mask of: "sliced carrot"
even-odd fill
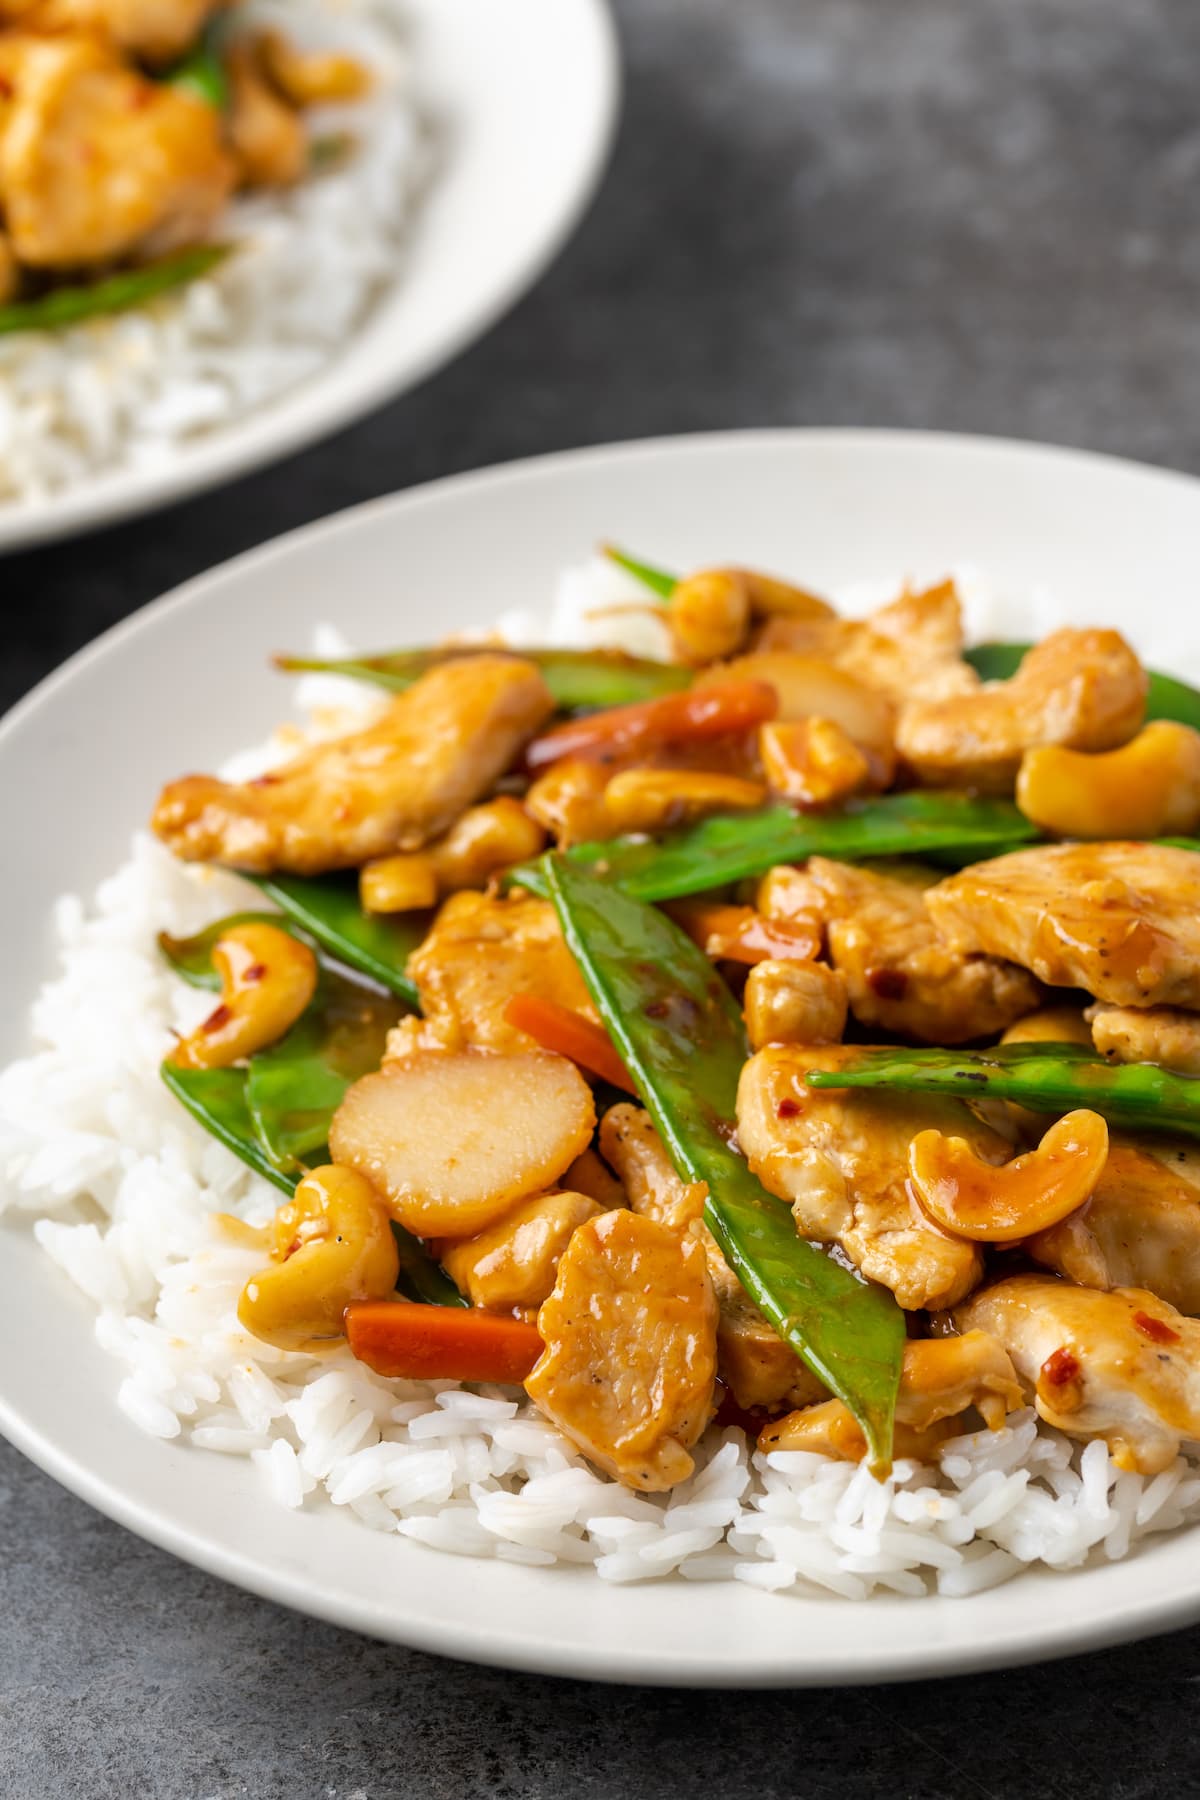
[[[762,915],[750,906],[682,901],[667,906],[666,910],[709,957],[753,964],[769,959],[812,961],[822,947],[819,926],[804,921],[776,919]]]
[[[480,1310],[392,1301],[363,1301],[350,1304],[344,1318],[347,1339],[354,1356],[382,1375],[395,1378],[457,1380],[522,1384],[540,1356],[544,1344],[535,1326],[509,1317],[493,1315]]]
[[[752,730],[777,714],[779,703],[775,688],[759,680],[732,680],[632,704],[608,709],[563,724],[534,739],[526,749],[526,766],[533,771],[568,757],[590,761],[613,762],[670,745],[693,743]]]
[[[573,1009],[551,1000],[527,993],[518,993],[507,1002],[504,1015],[506,1021],[516,1029],[524,1032],[543,1048],[565,1056],[588,1072],[630,1093],[637,1092],[606,1031]]]

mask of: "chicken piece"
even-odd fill
[[[77,32],[108,40],[118,49],[141,62],[162,66],[183,56],[195,41],[208,17],[220,8],[221,0],[0,0],[0,26],[11,23],[40,36]]]
[[[711,1416],[716,1365],[716,1305],[701,1243],[629,1211],[612,1211],[577,1228],[562,1256],[554,1289],[539,1311],[538,1324],[546,1348],[525,1384],[533,1403],[596,1464],[629,1486],[645,1492],[664,1491],[688,1477],[694,1466],[689,1452]]]
[[[275,187],[295,184],[306,171],[309,159],[307,131],[299,115],[268,80],[260,61],[258,44],[242,38],[231,45],[224,58],[230,93],[226,130],[243,185],[251,187]]]
[[[838,1243],[863,1274],[892,1289],[902,1307],[911,1310],[949,1306],[964,1298],[981,1279],[983,1264],[979,1246],[946,1235],[916,1210],[908,1193],[908,1148],[913,1137],[925,1128],[964,1138],[979,1158],[999,1165],[1008,1159],[1010,1143],[957,1100],[863,1090],[812,1089],[804,1081],[811,1068],[837,1070],[855,1050],[841,1047],[809,1048],[786,1045],[760,1050],[743,1068],[737,1096],[738,1137],[751,1168],[771,1192],[791,1202],[799,1231],[810,1240]]]
[[[971,1330],[962,1335],[906,1342],[896,1409],[895,1456],[930,1461],[940,1441],[963,1430],[960,1416],[974,1406],[992,1431],[1002,1428],[1007,1413],[1022,1406],[1022,1390],[1009,1355],[987,1331]],[[772,1422],[762,1430],[758,1443],[759,1450],[801,1451],[861,1462],[867,1453],[866,1438],[847,1407],[840,1400],[831,1400]]]
[[[935,701],[975,692],[980,686],[978,675],[961,657],[963,637],[961,602],[953,580],[920,592],[908,590],[864,620],[809,618],[771,618],[760,633],[756,647],[761,651],[787,650],[822,657],[901,708],[917,697]]]
[[[1023,965],[1049,986],[1082,987],[1101,1000],[1132,1007],[1175,1006],[1200,1010],[1200,854],[1145,842],[1040,846],[972,865],[928,890],[925,899],[938,930],[960,952],[992,954]]]
[[[960,1330],[982,1329],[993,1334],[1008,1352],[1042,1419],[1074,1438],[1105,1440],[1118,1467],[1145,1475],[1157,1474],[1172,1464],[1182,1441],[1200,1437],[1200,1326],[1142,1287],[1120,1287],[1107,1292],[1076,1286],[1045,1274],[1009,1277],[985,1289],[954,1311]]]
[[[938,877],[917,866],[885,874],[870,868],[813,857],[806,872],[822,904],[831,961],[846,980],[850,1010],[860,1023],[927,1043],[950,1045],[993,1036],[1037,1005],[1038,987],[1025,970],[988,956],[968,956],[943,942],[923,898]]]
[[[598,1141],[601,1155],[617,1174],[625,1190],[631,1209],[681,1236],[702,1218],[707,1189],[704,1183],[684,1183],[677,1173],[648,1112],[634,1103],[622,1102],[607,1109],[601,1121]]]
[[[234,167],[221,145],[219,116],[209,105],[178,89],[148,80],[101,41],[84,35],[47,38],[0,36],[0,208],[13,257],[26,267],[52,269],[108,261],[133,251],[158,254],[202,237],[226,203],[233,185]]]
[[[679,1178],[647,1112],[633,1104],[621,1103],[609,1109],[601,1121],[599,1142],[603,1155],[622,1178],[632,1209],[678,1235],[693,1237],[703,1245],[718,1307],[718,1372],[739,1406],[749,1411],[809,1404],[826,1394],[822,1385],[750,1300],[703,1221],[704,1183],[686,1184]]]
[[[748,973],[743,998],[747,1034],[753,1049],[780,1042],[816,1045],[840,1042],[845,1028],[848,1002],[845,975],[823,963],[768,959],[753,966]]]
[[[588,1148],[583,1151],[568,1168],[563,1177],[563,1189],[583,1194],[596,1201],[603,1211],[628,1206],[628,1199],[623,1185],[593,1148]]]
[[[1163,1140],[1148,1145],[1121,1137],[1111,1142],[1105,1172],[1087,1204],[1059,1224],[1028,1239],[1024,1248],[1035,1261],[1081,1285],[1104,1289],[1127,1286],[1147,1288],[1184,1314],[1200,1315],[1200,1151],[1193,1145]]]
[[[518,993],[558,1002],[597,1023],[598,1017],[548,901],[518,894],[507,898],[462,891],[443,904],[428,935],[408,961],[407,974],[418,986],[423,1017],[418,1027],[421,1043],[435,1042],[454,1049],[469,1045],[504,1052],[529,1049],[534,1040],[504,1019],[506,1004]],[[400,1054],[406,1054],[411,1033],[399,1027],[394,1035]],[[397,1053],[389,1040],[389,1058]]]
[[[213,860],[257,873],[280,870],[306,875],[356,865],[398,850],[418,849],[440,834],[505,771],[523,743],[553,709],[553,701],[536,667],[512,657],[483,654],[438,665],[393,700],[370,727],[353,735],[312,746],[284,767],[246,783],[232,784],[207,776],[188,776],[164,788],[153,817],[153,830],[184,860]]]
[[[1087,1009],[1084,1015],[1091,1027],[1092,1040],[1097,1051],[1113,1062],[1150,1062],[1189,1076],[1200,1076],[1200,1014],[1168,1007],[1121,1007],[1101,1002]]]
[[[1064,629],[1053,633],[1029,651],[1011,680],[984,684],[976,692],[939,699],[913,698],[901,711],[895,738],[899,752],[923,785],[973,787],[988,793],[1012,793],[1024,751],[1043,745],[1060,745],[1079,750],[1102,751],[1123,744],[1137,732],[1143,719],[1147,689],[1147,674],[1123,637],[1115,631]]]
[[[533,1196],[472,1237],[440,1243],[436,1252],[455,1285],[468,1296],[472,1305],[498,1312],[516,1312],[539,1307],[553,1289],[559,1262],[576,1228],[602,1213],[603,1208],[583,1193],[561,1190]]]

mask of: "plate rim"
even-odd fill
[[[597,194],[613,150],[624,96],[620,38],[610,0],[556,0],[557,5],[574,7],[596,50],[590,138],[580,140],[572,185],[562,194],[557,210],[545,214],[524,249],[482,304],[464,311],[455,324],[381,382],[369,396],[338,382],[338,356],[291,388],[170,455],[164,469],[118,471],[117,476],[94,475],[75,487],[31,501],[0,499],[0,558],[105,529],[202,495],[248,475],[284,463],[381,410],[447,366],[484,337],[540,282],[571,240]],[[304,402],[328,387],[328,396],[304,417],[288,419],[292,401]],[[421,208],[436,204],[436,170],[430,200],[421,200],[411,242],[420,255]],[[430,0],[405,0],[417,31]],[[406,279],[406,264],[394,285],[400,292]],[[420,101],[420,68],[417,64],[416,91]]]
[[[740,1656],[736,1667],[716,1667],[709,1652],[682,1651],[669,1671],[641,1660],[635,1646],[617,1669],[611,1649],[574,1650],[568,1666],[548,1671],[535,1645],[506,1638],[493,1627],[469,1627],[430,1616],[406,1617],[396,1626],[368,1614],[362,1603],[306,1586],[295,1574],[178,1523],[156,1503],[131,1495],[78,1460],[0,1393],[0,1429],[15,1446],[69,1491],[163,1550],[263,1598],[343,1627],[478,1664],[621,1683],[726,1687],[787,1687],[915,1680],[1065,1657],[1186,1625],[1200,1616],[1200,1589],[1129,1601],[1098,1625],[1088,1621],[1083,1642],[1067,1608],[1046,1627],[1033,1649],[1013,1630],[964,1650],[961,1644],[932,1641],[915,1646],[904,1668],[851,1665],[844,1651],[827,1674],[784,1667],[777,1660]],[[84,646],[13,706],[0,723],[0,747],[87,665],[120,654],[127,643],[193,602],[208,587],[230,575],[254,577],[277,559],[286,559],[314,538],[353,534],[359,525],[387,513],[416,510],[483,489],[494,491],[556,471],[660,456],[694,456],[793,444],[813,449],[905,449],[1010,455],[1056,465],[1099,468],[1177,488],[1200,500],[1200,479],[1187,473],[1093,452],[1037,442],[949,433],[879,430],[782,428],[764,431],[713,432],[646,438],[552,453],[446,477],[348,508],[280,536],[203,573],[137,610]],[[574,1571],[557,1570],[566,1602]]]

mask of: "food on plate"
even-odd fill
[[[372,655],[280,658],[287,670],[340,679],[339,713],[234,772],[168,778],[154,810],[152,862],[191,902],[154,918],[177,1041],[160,1045],[173,1158],[204,1156],[211,1235],[146,1290],[177,1354],[222,1355],[213,1447],[248,1447],[294,1504],[317,1482],[370,1523],[458,1551],[589,1561],[618,1581],[666,1571],[785,1587],[802,1578],[857,1597],[881,1586],[966,1593],[1038,1559],[1063,1567],[1200,1512],[1200,1182],[1200,843],[1154,841],[1195,822],[1183,799],[1200,696],[1151,676],[1115,631],[1058,630],[984,679],[969,659],[955,584],[905,591],[865,619],[846,618],[803,586],[729,565],[677,580],[620,552],[662,628],[663,659],[482,641]],[[168,1398],[138,1399],[148,1423],[201,1404],[184,1376]],[[276,81],[305,82],[279,42],[268,53]],[[48,1224],[47,1246],[80,1257],[75,1228]],[[1148,697],[1187,716],[1144,723]],[[225,1323],[196,1325],[208,1293]]]
[[[285,18],[265,0],[0,0],[0,362],[7,405],[0,433],[0,501],[61,489],[232,419],[314,372],[362,318],[393,268],[422,154],[415,109],[403,91],[402,21],[378,0],[293,0]]]

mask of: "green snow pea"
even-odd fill
[[[56,287],[38,296],[0,306],[0,335],[21,331],[52,330],[137,307],[166,292],[206,275],[231,252],[228,245],[198,245],[152,263],[113,274],[91,283]]]
[[[952,1094],[967,1100],[1002,1099],[1015,1101],[1032,1110],[1056,1114],[1086,1107],[1121,1127],[1174,1132],[1200,1138],[1200,1081],[1148,1063],[1112,1064],[1080,1045],[1045,1043],[1018,1043],[982,1051],[893,1048],[861,1049],[838,1071],[812,1070],[805,1079],[815,1088],[889,1088],[912,1092]]]
[[[159,948],[176,973],[193,986],[212,991],[220,991],[221,979],[212,961],[212,951],[219,938],[232,928],[245,923],[262,923],[287,927],[278,913],[248,910],[224,916],[191,937],[177,938],[163,931],[157,935]]]
[[[571,711],[593,710],[650,699],[691,686],[696,672],[688,667],[635,657],[619,650],[580,651],[537,649],[511,652],[538,667],[560,710]],[[325,672],[366,681],[396,692],[406,689],[431,668],[494,647],[465,645],[446,649],[400,650],[371,656],[334,659],[277,656],[275,665],[286,672]]]
[[[419,1005],[418,989],[404,972],[409,957],[427,933],[429,916],[425,913],[384,917],[365,913],[359,901],[357,875],[338,873],[308,878],[279,874],[247,877],[280,907],[287,920],[297,926],[334,959],[367,976],[414,1008]]]
[[[1173,677],[1150,671],[1145,718],[1147,722],[1162,720],[1177,721],[1200,730],[1200,691]],[[965,659],[986,680],[1008,680],[1015,674],[1022,659],[1032,646],[1027,643],[997,642],[980,644],[964,652]]]
[[[1035,839],[1039,833],[1010,802],[950,793],[912,792],[850,803],[835,812],[802,814],[783,806],[771,806],[754,813],[713,816],[655,839],[631,837],[577,845],[563,855],[572,868],[592,870],[641,900],[656,901],[684,897],[765,872],[773,866],[819,855],[844,860],[954,849],[972,861]],[[534,861],[507,872],[506,883],[545,894],[544,863]]]
[[[219,53],[217,33],[211,22],[189,52],[169,69],[162,78],[166,84],[189,93],[217,111],[226,112],[229,108],[231,95],[228,77]]]
[[[623,569],[661,599],[669,600],[678,584],[678,577],[662,569],[633,557],[615,545],[606,544],[601,547],[604,555],[612,562]]]
[[[543,859],[544,884],[586,985],[682,1179],[707,1183],[706,1221],[747,1292],[782,1337],[826,1385],[846,1403],[864,1431],[876,1471],[890,1467],[894,1411],[905,1338],[904,1316],[889,1292],[865,1281],[798,1235],[789,1207],[764,1188],[729,1142],[735,1128],[737,1083],[749,1050],[740,1013],[723,981],[699,949],[665,914],[553,854]]]

